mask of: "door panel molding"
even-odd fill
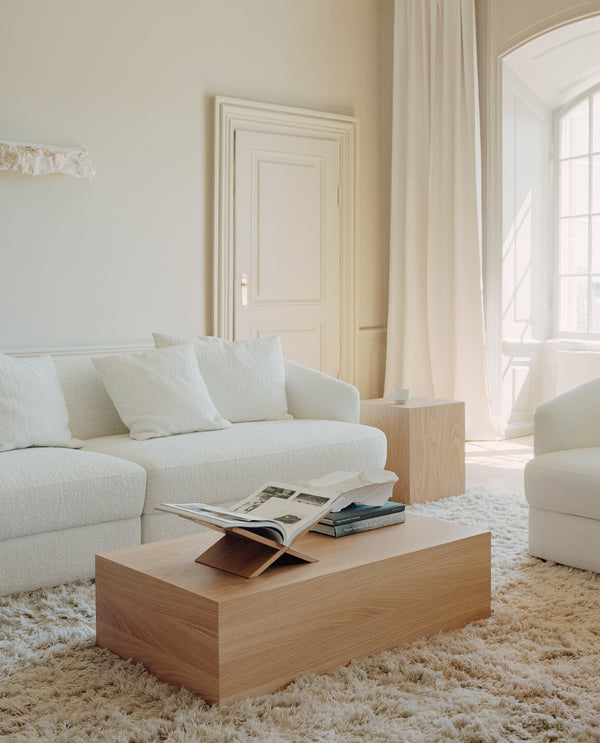
[[[326,196],[325,191],[325,159],[321,156],[296,155],[291,153],[253,150],[252,157],[252,172],[253,184],[251,192],[256,201],[251,208],[251,212],[257,216],[253,228],[252,240],[253,274],[255,281],[255,290],[253,301],[255,305],[275,304],[281,302],[285,304],[319,302],[324,302],[325,283],[323,279],[326,270],[324,246],[325,240],[325,228],[324,221]],[[268,259],[264,260],[260,249],[261,241],[259,237],[263,228],[262,212],[263,188],[266,188],[267,175],[266,171],[269,165],[292,168],[301,168],[300,173],[309,173],[319,183],[319,196],[313,216],[321,228],[316,242],[318,250],[312,257],[317,259],[320,267],[318,286],[311,291],[309,287],[305,287],[303,292],[281,294],[281,286],[278,282],[271,282],[271,292],[267,290],[268,281],[262,281],[265,274],[262,270],[263,264],[266,272]],[[308,257],[304,253],[301,260],[306,261]],[[264,201],[269,204],[268,196]],[[294,232],[293,225],[290,232]],[[273,283],[276,288],[273,292]]]
[[[358,270],[358,122],[357,118],[318,111],[217,96],[215,100],[215,202],[214,227],[214,334],[232,340],[234,336],[234,305],[236,281],[234,262],[234,200],[235,140],[236,132],[245,131],[331,139],[338,144],[340,156],[340,180],[339,187],[341,263],[340,270],[340,295],[341,343],[340,378],[354,384],[357,372],[358,296],[357,280]]]
[[[302,363],[302,358],[296,356],[299,349],[304,357],[308,354],[312,359],[315,366],[321,364],[325,358],[326,347],[326,329],[325,324],[320,322],[306,323],[280,322],[282,323],[270,323],[258,324],[254,326],[254,332],[257,338],[279,333],[285,358]]]

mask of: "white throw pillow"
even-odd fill
[[[35,446],[79,448],[84,443],[73,437],[69,429],[69,415],[56,369],[50,356],[42,356],[25,359],[18,359],[0,353],[0,451],[7,451]]]
[[[92,360],[121,418],[130,430],[131,439],[141,440],[183,433],[221,429],[229,427],[230,423],[221,416],[212,401],[198,368],[192,344],[146,352],[129,353],[97,358]]]
[[[153,333],[155,345],[159,348],[192,341],[200,370],[212,398],[219,412],[231,422],[274,420],[291,417],[288,413],[285,383],[285,367],[279,336],[269,336],[233,342],[210,336],[194,338]]]

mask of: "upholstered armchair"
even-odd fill
[[[540,405],[534,416],[534,457],[525,467],[525,493],[529,506],[529,550],[532,555],[566,565],[600,572],[600,378],[575,388]]]

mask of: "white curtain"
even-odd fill
[[[474,0],[395,0],[390,259],[389,315],[385,390],[387,396],[394,387],[410,387],[413,395],[465,401],[467,439],[475,441],[499,437],[492,418],[487,382],[482,293],[480,207],[480,153]]]

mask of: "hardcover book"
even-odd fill
[[[371,506],[367,504],[353,504],[341,510],[332,511],[321,519],[319,522],[325,525],[335,526],[369,518],[382,516],[405,511],[405,504],[390,501],[378,506]]]
[[[368,531],[396,524],[404,523],[405,519],[405,512],[403,508],[402,510],[396,510],[388,514],[361,519],[336,525],[326,524],[321,521],[314,525],[311,530],[320,533],[335,537],[340,537],[361,532]]]

